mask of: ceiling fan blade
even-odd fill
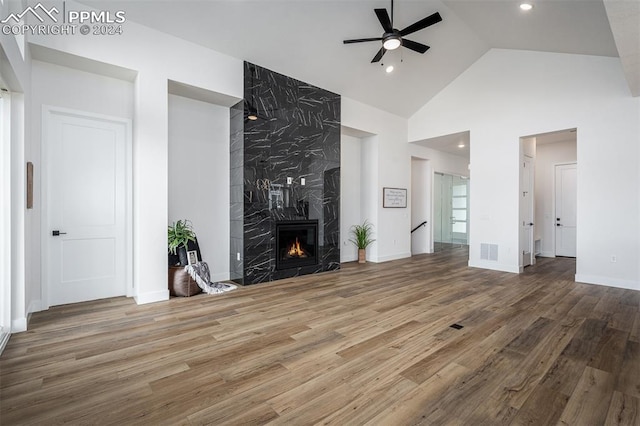
[[[430,26],[441,21],[442,21],[441,15],[437,12],[411,25],[400,31],[400,35],[404,37],[405,36]]]
[[[423,54],[431,47],[411,40],[403,39],[401,40],[402,46],[419,53]]]
[[[373,41],[380,41],[383,39],[380,37],[376,38],[372,38],[356,39],[344,40],[343,43],[346,44],[357,43]]]
[[[388,13],[386,9],[374,9],[375,12],[386,34],[387,33],[394,31],[393,30],[391,21]]]
[[[383,46],[377,53],[372,60],[371,63],[379,62],[382,58],[386,52],[386,50]]]

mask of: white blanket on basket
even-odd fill
[[[222,293],[236,289],[238,287],[230,283],[214,282],[210,282],[210,271],[207,263],[202,261],[189,265],[185,266],[185,269],[203,291],[208,294],[217,294]]]

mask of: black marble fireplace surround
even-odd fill
[[[246,285],[260,283],[301,275],[340,269],[339,221],[340,185],[340,96],[250,63],[244,62],[244,100],[231,108],[231,255],[230,264],[232,281]],[[306,248],[317,251],[311,257],[281,260],[276,228],[303,223],[316,225],[314,248]],[[248,117],[252,114],[258,115],[254,121]]]

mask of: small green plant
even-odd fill
[[[366,220],[362,225],[353,225],[350,230],[353,238],[349,240],[356,245],[358,249],[365,249],[376,240],[371,238],[373,231],[373,225]]]
[[[195,242],[195,233],[192,228],[191,222],[187,220],[179,220],[168,227],[168,249],[170,253],[175,255],[178,248],[181,247],[187,247],[189,241]]]

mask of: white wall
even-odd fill
[[[243,95],[243,61],[131,22],[127,21],[123,26],[123,34],[117,37],[86,37],[78,33],[74,36],[35,36],[29,41],[39,47],[66,53],[57,59],[75,64],[78,58],[116,66],[135,71],[133,116],[134,128],[133,141],[134,219],[134,288],[135,298],[138,303],[148,303],[168,299],[166,257],[166,231],[168,217],[168,80],[203,89],[211,93],[221,94],[232,101],[227,106],[240,100]],[[86,6],[67,0],[67,7],[84,10]]]
[[[352,238],[350,230],[353,225],[362,223],[361,210],[361,196],[362,150],[361,145],[364,143],[362,138],[347,135],[342,132],[341,139],[341,165],[340,188],[341,192],[340,199],[340,239],[341,243],[340,252],[340,262],[348,262],[358,260],[357,248],[353,243],[348,240]]]
[[[376,241],[367,250],[367,259],[376,262],[381,262],[411,256],[410,225],[410,198],[407,208],[382,208],[382,187],[410,188],[411,176],[411,157],[406,139],[407,121],[403,118],[361,103],[346,97],[342,97],[341,108],[341,125],[374,135],[362,139],[361,152],[362,159],[361,182],[361,217],[368,220],[373,224]]]
[[[544,144],[537,144],[536,151],[535,174],[535,214],[536,238],[540,238],[540,256],[545,257],[555,257],[555,225],[556,223],[554,210],[555,206],[554,193],[555,195],[555,166],[559,164],[576,162],[577,156],[577,145],[575,140]]]
[[[640,289],[640,243],[639,178],[640,99],[631,97],[618,58],[492,49],[409,119],[409,140],[413,141],[467,130],[471,130],[471,205],[470,266],[518,272],[518,165],[520,137],[576,127],[580,138],[577,152],[578,170],[578,190],[577,281]],[[481,241],[499,244],[498,262],[480,261],[479,255]],[[612,223],[608,206],[616,206],[622,217]],[[613,253],[618,257],[616,264],[609,261]]]
[[[197,236],[203,259],[210,267],[212,281],[229,280],[229,211],[228,204],[230,197],[229,149],[230,119],[229,108],[179,96],[169,95],[169,178],[168,215],[169,223],[182,219],[187,219],[191,221]]]

